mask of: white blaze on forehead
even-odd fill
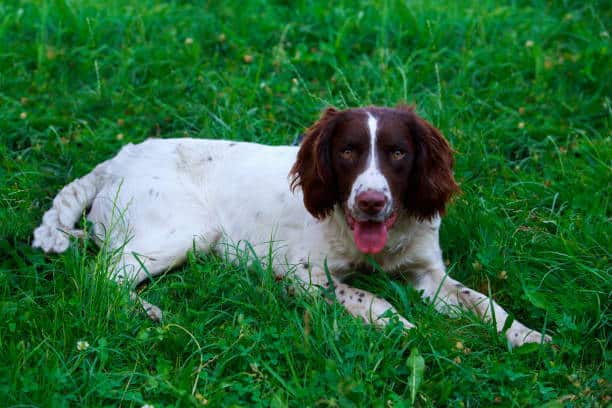
[[[364,173],[372,175],[376,173],[380,173],[378,166],[378,161],[376,156],[377,124],[378,120],[367,111],[368,118],[367,122],[370,135],[370,152],[368,160],[368,164]]]
[[[375,160],[376,154],[376,139],[377,125],[377,121],[368,111],[368,126],[370,134],[370,142],[371,154],[370,158],[372,162],[377,161]]]
[[[348,201],[348,208],[353,211],[357,210],[356,201],[356,197],[362,192],[369,190],[373,190],[384,194],[387,199],[388,206],[391,205],[391,198],[388,183],[383,173],[381,172],[377,155],[377,140],[378,120],[369,112],[367,112],[367,125],[369,132],[369,152],[366,166],[363,172],[357,176],[352,186]]]

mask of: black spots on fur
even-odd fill
[[[304,269],[309,269],[310,265],[308,262],[304,262],[303,261],[302,266]]]
[[[345,299],[342,299],[341,301],[341,305],[342,303],[344,306],[345,302]]]
[[[230,142],[228,146],[231,147],[235,146],[237,144],[232,142],[231,144]]]
[[[463,290],[462,293],[466,295],[469,295],[470,293],[470,291],[466,289],[467,290]]]
[[[361,298],[362,297],[358,298],[358,302],[360,302],[360,303],[364,300]]]
[[[344,295],[345,294],[345,290],[340,290],[339,294],[340,292],[340,295]]]
[[[211,162],[212,160],[213,162],[213,158],[210,156],[208,156],[207,159],[207,161]]]
[[[363,292],[359,292],[357,293],[360,298],[363,298],[365,295],[365,293]]]

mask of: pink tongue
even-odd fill
[[[387,240],[387,228],[384,222],[378,222],[367,221],[363,222],[355,222],[353,231],[355,243],[360,251],[367,254],[375,254],[383,250]]]

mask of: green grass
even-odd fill
[[[604,406],[611,402],[610,297],[612,287],[610,266],[611,108],[610,5],[602,1],[377,1],[357,3],[352,1],[240,2],[156,2],[149,0],[13,1],[0,3],[0,406],[198,406],[206,399],[210,406],[410,406],[414,396],[416,406]],[[440,236],[452,276],[475,288],[492,294],[515,318],[552,334],[557,347],[529,346],[513,350],[487,325],[468,314],[452,320],[433,311],[411,287],[379,275],[358,277],[353,283],[387,298],[419,328],[403,336],[397,326],[381,330],[365,326],[320,298],[287,295],[287,282],[276,282],[266,268],[229,264],[209,255],[193,254],[179,273],[167,274],[146,287],[144,296],[167,312],[163,325],[147,321],[105,277],[107,259],[90,243],[75,243],[66,254],[49,256],[30,248],[31,233],[60,187],[118,151],[121,145],[154,136],[223,138],[276,144],[289,143],[327,106],[393,105],[401,101],[417,104],[417,111],[441,129],[456,150],[456,176],[464,189],[446,216]],[[418,355],[425,360],[421,384],[418,380]],[[86,350],[77,350],[78,340],[90,343]]]

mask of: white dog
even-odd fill
[[[184,261],[189,250],[225,252],[229,243],[249,242],[259,257],[267,256],[272,240],[281,246],[273,267],[277,275],[291,274],[300,286],[312,290],[321,287],[334,291],[337,300],[353,315],[375,324],[386,324],[396,311],[391,304],[366,291],[350,287],[342,282],[347,273],[370,268],[369,256],[387,272],[407,279],[442,311],[449,312],[456,306],[472,310],[486,320],[494,320],[498,331],[502,331],[508,315],[495,301],[447,276],[438,239],[439,227],[446,203],[458,189],[452,174],[453,159],[450,147],[439,131],[415,114],[411,108],[368,108],[340,111],[329,108],[307,132],[301,147],[264,145],[200,139],[151,139],[137,145],[128,144],[113,158],[99,165],[90,173],[64,187],[34,233],[33,245],[47,252],[64,252],[69,244],[69,234],[79,235],[73,228],[85,209],[89,209],[87,217],[94,225],[93,238],[120,252],[113,274],[114,279],[136,285]],[[515,320],[504,334],[512,345],[551,340]],[[151,318],[161,320],[161,310],[139,298]],[[407,329],[414,326],[405,319],[397,316]],[[323,268],[326,263],[331,276],[331,281]]]

